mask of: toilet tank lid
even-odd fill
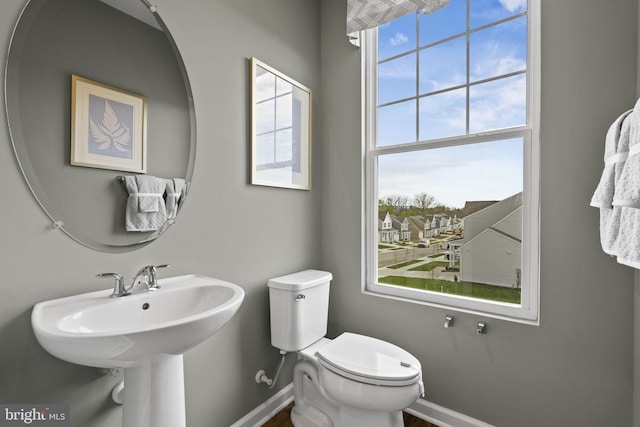
[[[313,287],[329,282],[332,278],[332,273],[323,271],[310,269],[286,275],[271,279],[268,282],[268,286],[271,288],[296,291]]]

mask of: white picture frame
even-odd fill
[[[72,74],[71,150],[71,165],[78,166],[141,173],[146,173],[147,165],[147,143],[146,139],[147,103],[144,97]]]
[[[312,90],[255,58],[251,59],[251,184],[305,190],[311,190],[311,120]]]

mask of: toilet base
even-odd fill
[[[304,412],[299,412],[295,405],[291,412],[291,418],[292,424],[296,427],[345,427],[349,426],[386,427],[405,427],[402,412],[400,411],[390,413],[350,410],[341,410],[336,424],[324,413],[312,406],[307,406]]]
[[[352,427],[356,426],[379,427],[405,427],[401,410],[382,412],[369,409],[362,409],[344,405],[340,405],[333,399],[327,395],[321,384],[321,378],[317,365],[301,357],[294,367],[294,398],[295,404],[291,412],[291,421],[295,427]]]

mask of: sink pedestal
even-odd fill
[[[124,379],[125,383],[123,409],[123,427],[186,427],[184,384],[183,355],[163,355],[157,355],[148,361],[140,362],[135,366],[124,369]]]

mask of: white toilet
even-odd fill
[[[424,391],[420,362],[408,352],[392,344],[367,336],[350,333],[344,333],[333,340],[324,337],[327,331],[329,289],[332,273],[316,270],[307,270],[272,279],[268,281],[270,301],[271,327],[271,341],[273,346],[285,352],[298,352],[298,360],[294,368],[294,397],[295,405],[291,413],[291,419],[295,427],[398,427],[404,425],[401,411],[415,402]]]

